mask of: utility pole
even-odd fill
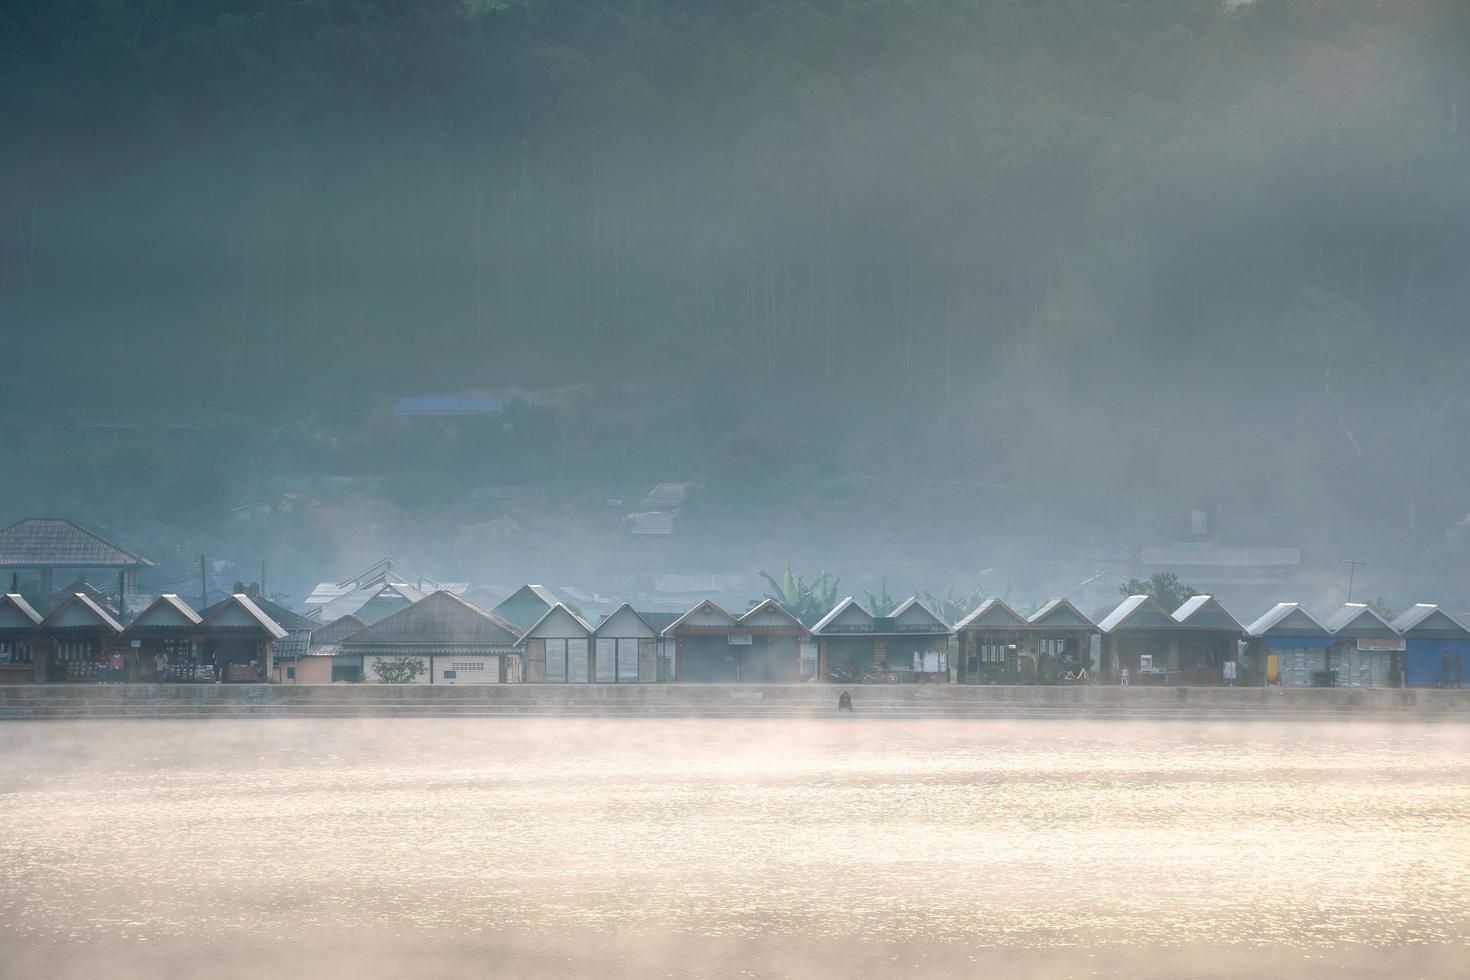
[[[266,585],[266,564],[263,559],[260,566],[259,591],[260,598],[267,598]]]
[[[1350,573],[1347,596],[1347,602],[1352,602],[1352,597],[1356,568],[1366,564],[1366,561],[1345,559],[1340,562],[1350,567]]]
[[[200,576],[201,600],[200,609],[201,611],[208,606],[207,591],[207,568],[205,555],[203,553],[199,556],[200,570]]]

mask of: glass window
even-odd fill
[[[567,641],[563,639],[547,639],[545,643],[545,681],[550,682],[565,682],[567,678]]]
[[[637,639],[624,638],[618,640],[617,679],[618,683],[637,683],[639,679],[639,643]]]
[[[986,663],[1006,663],[1009,649],[1006,644],[981,644],[980,649],[980,659]]]
[[[566,640],[567,657],[566,661],[567,667],[566,680],[571,683],[587,683],[589,679],[588,672],[588,640],[584,638],[574,638]]]
[[[614,683],[617,678],[616,668],[617,652],[617,640],[610,638],[597,638],[596,647],[595,681],[599,683]]]
[[[818,647],[816,643],[806,642],[800,642],[800,666],[801,680],[805,681],[816,676],[818,657]]]

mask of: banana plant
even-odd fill
[[[761,570],[759,574],[771,586],[765,597],[775,601],[804,624],[811,625],[821,618],[837,602],[837,586],[841,580],[824,570],[809,585],[803,576],[794,575],[788,562],[782,577],[779,581],[765,570]]]

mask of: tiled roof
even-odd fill
[[[113,544],[67,520],[48,518],[28,518],[0,531],[0,566],[17,567],[37,567],[54,566],[82,568],[149,566],[153,563]]]

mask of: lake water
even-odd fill
[[[474,720],[244,721],[6,724],[0,727],[0,977],[364,977],[1158,977],[1466,977],[1470,967],[1470,731],[1454,727],[1312,725],[1206,727],[1105,723],[886,722],[858,717],[811,722]]]

